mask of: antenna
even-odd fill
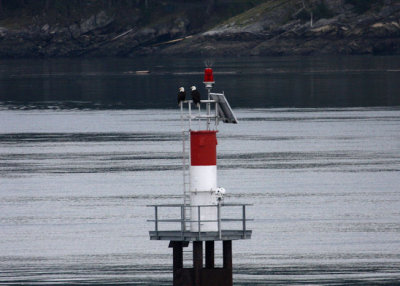
[[[212,87],[213,84],[215,83],[213,75],[213,71],[212,68],[208,67],[204,69],[204,81],[205,87],[207,90],[207,95],[208,101],[211,101],[210,100],[210,94]],[[208,115],[207,124],[207,130],[210,130],[210,121],[211,123],[210,116],[211,111],[210,102],[209,102],[207,104],[207,117]]]
[[[212,68],[214,64],[214,61],[209,59],[205,59],[207,60],[204,60],[204,64],[206,68]]]

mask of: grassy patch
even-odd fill
[[[235,25],[240,26],[244,26],[250,23],[250,22],[254,22],[259,20],[265,17],[265,14],[274,10],[275,9],[291,2],[294,2],[291,0],[272,0],[268,1],[262,1],[265,3],[260,4],[255,7],[224,22],[224,24],[234,23]]]

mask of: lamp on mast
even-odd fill
[[[213,75],[213,71],[212,68],[208,67],[209,68],[205,68],[204,73],[204,79],[203,83],[205,84],[205,88],[207,89],[207,97],[208,101],[211,99],[210,97],[210,93],[213,85],[215,83]],[[207,130],[211,130],[210,129],[211,118],[210,120],[211,110],[210,103],[208,102],[207,105],[207,117],[208,115],[207,122]]]
[[[213,75],[213,71],[212,68],[205,68],[204,75],[204,83],[207,89],[211,89],[213,84],[215,83]]]

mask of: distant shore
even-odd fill
[[[146,55],[201,56],[260,56],[342,54],[346,55],[359,54],[384,54],[393,55],[400,54],[400,3],[385,1],[380,5],[373,5],[363,12],[355,11],[355,7],[343,1],[326,1],[325,6],[302,7],[299,0],[272,0],[244,9],[240,13],[222,17],[217,10],[210,17],[213,25],[201,22],[198,18],[204,15],[193,16],[197,9],[202,13],[199,7],[185,6],[177,6],[177,12],[172,12],[164,6],[148,8],[132,7],[124,14],[121,7],[106,9],[102,7],[92,7],[93,11],[70,16],[64,15],[60,18],[50,18],[49,13],[31,16],[18,20],[18,11],[2,17],[0,23],[0,58],[44,58],[67,57],[134,57]],[[149,19],[143,21],[144,13],[150,14]]]

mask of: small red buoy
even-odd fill
[[[213,73],[212,68],[205,68],[204,77],[204,83],[214,83]]]

